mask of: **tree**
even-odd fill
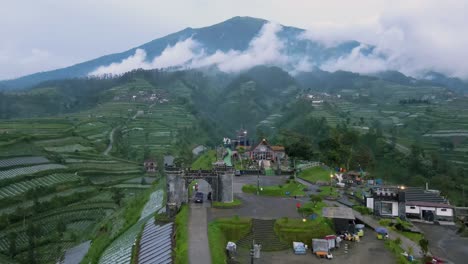
[[[286,154],[294,159],[310,160],[312,158],[313,154],[313,148],[311,143],[308,139],[301,135],[300,135],[292,133],[287,137],[287,141],[285,143],[285,148]]]
[[[147,183],[147,182],[145,178],[146,177],[142,177],[140,184],[142,185],[146,185]]]
[[[124,196],[124,195],[121,190],[120,188],[115,188],[111,191],[113,192],[112,198],[117,205],[121,206],[121,202]]]
[[[311,194],[310,196],[310,200],[312,203],[314,208],[315,206],[316,208],[316,205],[322,201],[322,197],[319,195],[315,195]]]
[[[428,240],[423,238],[424,239],[419,240],[419,244],[425,255],[426,253],[427,255],[429,242]]]

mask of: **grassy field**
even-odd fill
[[[260,186],[260,190],[259,193],[260,195],[271,196],[288,196],[288,192],[290,196],[302,196],[305,194],[304,190],[306,186],[300,183],[298,183],[294,181],[290,181],[290,182],[283,185],[265,186]],[[242,187],[242,191],[246,193],[257,193],[257,187],[258,186],[254,185],[247,184]]]
[[[337,188],[336,187],[326,186],[320,186],[319,189],[320,193],[319,195],[325,198],[325,197],[338,198],[339,196],[339,192]]]
[[[242,201],[238,199],[234,199],[233,202],[227,203],[214,201],[212,202],[212,206],[215,208],[231,208],[240,206],[242,203]]]
[[[298,242],[302,242],[306,244],[311,248],[311,242],[313,238],[322,238],[327,235],[334,234],[333,225],[331,221],[322,217],[318,217],[314,220],[307,219],[304,223],[303,219],[283,218],[277,219],[274,228],[276,233],[280,238],[282,240],[290,244],[294,241]]]
[[[314,183],[317,181],[322,181],[326,182],[330,181],[330,171],[326,170],[321,167],[314,167],[307,169],[300,172],[298,176],[303,179],[308,181]]]
[[[383,219],[379,221],[380,226],[381,225],[390,228],[395,231],[403,235],[418,244],[420,240],[424,238],[424,234],[406,231],[404,231],[398,230],[394,225],[398,223],[407,228],[411,226],[413,224],[412,223],[400,220],[396,220],[396,222],[392,221],[389,219]]]
[[[203,170],[210,170],[212,167],[212,163],[216,162],[216,151],[214,150],[210,150],[208,151],[197,158],[192,164],[191,168],[194,170],[202,169]]]
[[[303,213],[305,217],[306,217],[312,214],[316,214],[318,216],[322,216],[322,209],[328,205],[321,201],[319,202],[314,203],[312,202],[308,202],[304,203],[298,211],[301,213]]]
[[[231,218],[220,218],[213,221],[209,223],[208,228],[208,234],[210,249],[212,263],[226,263],[226,259],[225,246],[228,241],[236,241],[243,237],[249,233],[251,229],[251,218],[240,218],[235,216]]]

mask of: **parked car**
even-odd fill
[[[241,176],[241,171],[240,170],[236,170],[235,172],[235,176]]]
[[[203,203],[204,194],[201,192],[197,192],[195,195],[194,202],[197,203]]]

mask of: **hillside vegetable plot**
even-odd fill
[[[130,263],[131,260],[132,248],[137,236],[140,231],[142,226],[148,223],[152,223],[153,221],[152,214],[158,211],[162,207],[163,197],[163,190],[157,190],[151,194],[151,196],[149,200],[146,204],[142,212],[142,217],[136,224],[131,227],[123,234],[114,241],[104,252],[99,261],[100,264],[111,264]],[[155,263],[160,263],[158,262],[152,262]]]
[[[164,193],[162,190],[158,190],[152,193],[141,214],[140,220],[146,217],[159,210],[162,206],[163,197]]]
[[[131,227],[123,234],[116,239],[111,244],[104,252],[99,261],[99,264],[129,264],[131,260],[132,248],[138,235],[140,231],[142,226],[148,221],[152,221],[152,217],[150,216],[146,218],[139,221]]]
[[[54,147],[46,147],[45,149],[49,151],[58,152],[67,152],[84,151],[89,151],[94,149],[90,147],[86,147],[80,144],[72,144],[74,145],[69,145]]]
[[[53,174],[47,176],[26,181],[18,182],[7,186],[0,189],[0,199],[17,195],[20,195],[28,191],[37,187],[50,186],[67,182],[79,181],[80,177],[76,175],[72,174]]]
[[[2,168],[20,165],[32,165],[37,164],[48,163],[49,161],[47,158],[43,157],[19,157],[15,158],[5,159],[0,160],[0,168]]]
[[[173,229],[173,224],[169,223],[162,226],[155,225],[153,221],[148,221],[145,226],[141,237],[139,250],[138,255],[138,263],[141,264],[159,263],[160,264],[168,264],[172,263],[172,245],[171,240]]]
[[[46,164],[42,165],[39,165],[19,168],[2,171],[0,171],[0,180],[5,179],[13,178],[18,176],[32,174],[43,171],[59,169],[66,169],[67,167],[63,165],[57,164]]]

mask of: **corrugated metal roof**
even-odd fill
[[[440,196],[439,194],[431,192],[426,192],[423,188],[417,187],[407,187],[405,190],[405,197],[407,202],[421,202],[440,203],[447,204],[447,200]]]

